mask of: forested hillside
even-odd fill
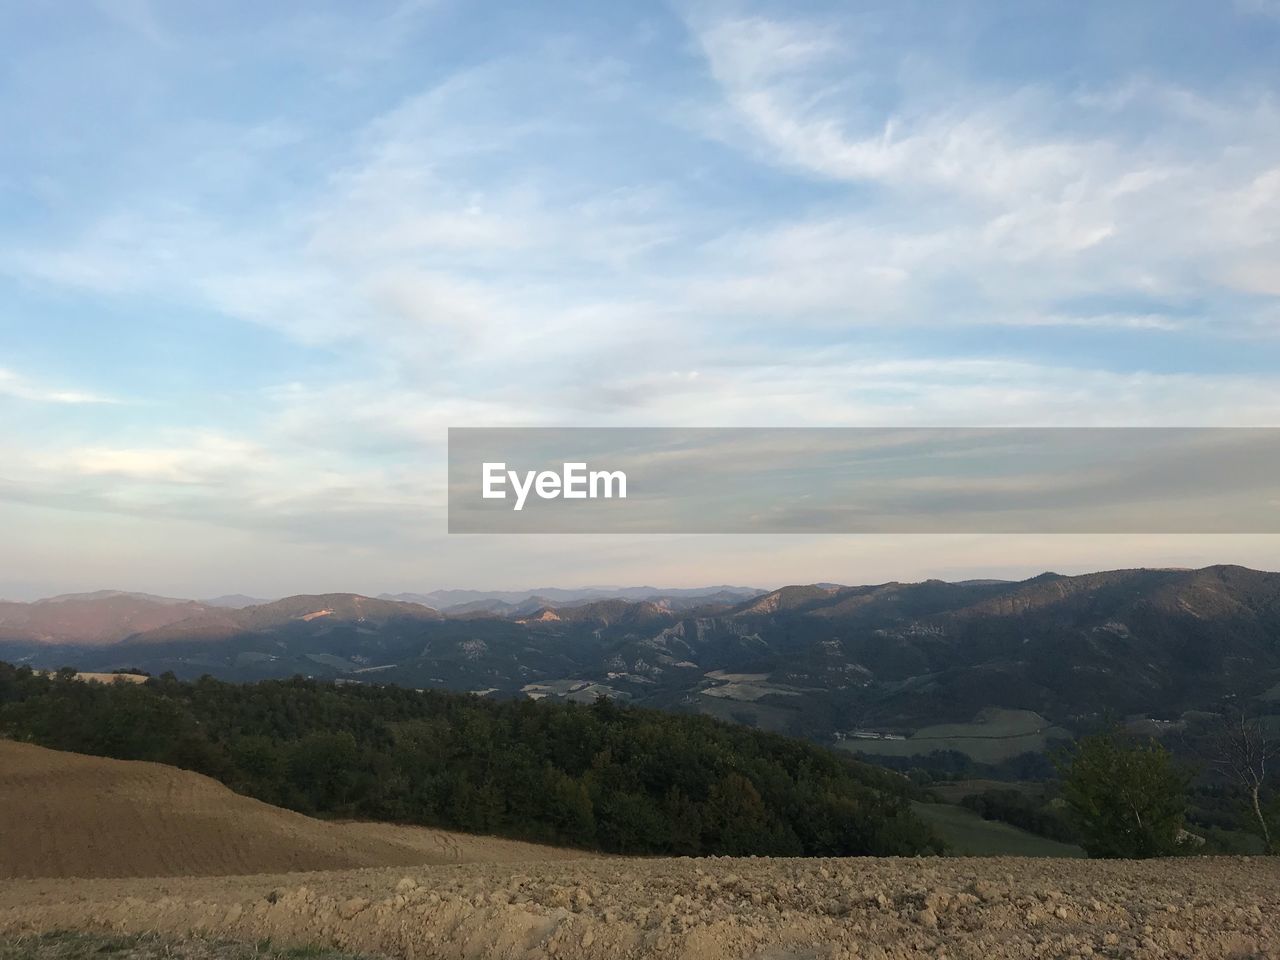
[[[101,756],[163,762],[204,773],[258,799],[312,814],[417,823],[626,853],[811,855],[914,854],[938,849],[931,832],[910,812],[907,781],[803,742],[694,716],[671,715],[599,701],[593,705],[487,700],[469,695],[365,685],[336,685],[300,679],[238,686],[206,678],[190,684],[166,677],[138,685],[86,683],[0,663],[0,736]]]

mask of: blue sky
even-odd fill
[[[0,14],[0,310],[0,596],[113,586],[184,594],[633,582],[848,580],[1228,560],[1276,566],[1273,539],[1040,539],[448,538],[443,533],[443,446],[448,425],[1275,425],[1280,423],[1280,6],[1273,0],[1231,2],[734,4],[421,2],[209,4],[106,0],[5,5]]]

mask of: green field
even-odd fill
[[[993,790],[1012,790],[1027,796],[1043,796],[1045,789],[1045,783],[1025,781],[1006,781],[979,779],[933,782],[928,789],[944,802],[950,804],[959,804],[965,797]]]
[[[966,856],[1082,857],[1085,853],[1080,847],[1047,839],[1001,822],[984,820],[971,810],[950,804],[913,802],[913,809],[937,834],[947,845],[951,854]]]
[[[953,750],[963,753],[976,762],[992,764],[1028,752],[1043,752],[1048,749],[1052,740],[1071,738],[1067,731],[1051,724],[1037,713],[1030,711],[989,708],[984,710],[970,723],[937,724],[919,729],[906,739],[851,739],[840,742],[838,748],[849,752],[898,757],[923,755],[940,750]]]
[[[796,712],[767,703],[730,700],[722,698],[699,696],[697,706],[698,712],[727,722],[742,723],[766,731],[786,734],[791,732],[796,720]]]

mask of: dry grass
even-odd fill
[[[0,739],[0,879],[232,875],[387,866],[582,858],[586,853],[488,837],[478,837],[427,828],[362,822],[342,823],[317,820],[238,795],[210,778],[159,764],[112,760],[52,750]]]

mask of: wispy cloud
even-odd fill
[[[760,139],[778,161],[836,180],[882,182],[902,186],[921,184],[991,197],[1028,192],[1056,193],[1080,178],[1109,151],[1106,143],[1020,135],[1016,125],[1044,105],[1029,91],[1018,91],[988,103],[963,102],[942,111],[930,104],[891,111],[879,116],[863,107],[863,93],[850,85],[848,67],[856,62],[858,42],[838,41],[828,24],[749,17],[695,21],[693,27],[710,69],[731,108],[749,132]]]
[[[1269,17],[1280,18],[1280,3],[1275,0],[1235,0],[1235,6],[1241,13]]]
[[[0,330],[6,356],[42,358],[38,379],[0,371],[0,397],[28,404],[6,456],[9,501],[203,524],[370,549],[439,519],[438,469],[448,425],[1275,424],[1280,404],[1270,367],[1280,360],[1280,112],[1253,37],[1202,70],[1162,33],[1122,58],[1061,22],[1059,59],[1040,35],[975,7],[950,14],[953,35],[884,6],[697,5],[690,14],[620,8],[607,25],[550,7],[513,8],[481,31],[459,7],[376,1],[357,15],[339,5],[210,12],[126,3],[84,25],[108,69],[91,72],[73,37],[37,50],[17,47],[0,121],[29,135],[7,146],[0,190],[0,289],[22,306]],[[1272,29],[1241,15],[1267,3],[1195,12],[1220,31]],[[8,11],[0,36],[56,36],[38,11]],[[68,371],[94,369],[94,393],[56,386],[60,356]],[[1198,23],[1169,28],[1190,44]],[[1155,2],[1132,15],[1166,19]]]
[[[58,388],[30,380],[10,370],[0,368],[0,396],[39,403],[73,405],[90,404],[113,404],[119,401],[111,397],[90,392]]]
[[[152,447],[120,447],[98,446],[76,447],[60,451],[52,456],[36,458],[37,465],[55,473],[87,477],[100,477],[147,482],[186,484],[210,484],[249,472],[266,451],[249,442],[219,435],[202,435]]]
[[[932,91],[877,106],[876,97],[859,89],[862,37],[836,37],[829,25],[766,17],[702,17],[690,21],[725,109],[737,122],[723,137],[752,156],[826,180],[849,183],[850,192],[828,204],[824,216],[745,230],[729,249],[741,255],[747,269],[724,271],[727,255],[693,282],[698,296],[723,307],[775,313],[791,305],[837,323],[1010,323],[1175,330],[1197,327],[1184,307],[1196,303],[1218,329],[1258,336],[1267,307],[1233,300],[1237,294],[1275,296],[1272,263],[1280,261],[1276,240],[1275,150],[1280,146],[1280,119],[1267,89],[1245,89],[1218,100],[1167,84],[1125,80],[1109,94],[1027,85],[999,88],[966,76],[955,76],[945,98]],[[1178,306],[1173,315],[1105,309],[1083,316],[1059,310],[1054,304],[1084,297],[1120,302],[1142,298]]]

